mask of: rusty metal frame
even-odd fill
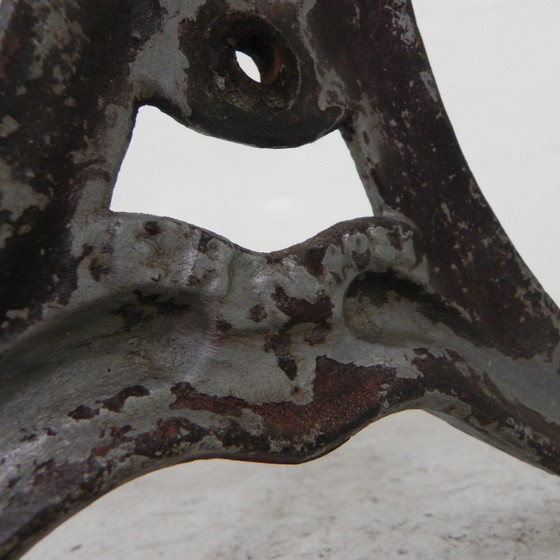
[[[59,523],[112,488],[146,472],[184,461],[214,457],[297,464],[329,452],[375,419],[409,408],[423,408],[469,433],[549,472],[560,473],[559,312],[513,248],[472,177],[444,110],[408,0],[134,0],[90,2],[83,0],[4,0],[0,5],[0,269],[1,385],[0,558],[17,558]],[[262,147],[298,146],[339,128],[346,140],[376,216],[341,223],[292,248],[267,254],[248,251],[213,233],[170,218],[109,212],[109,201],[139,106],[151,103],[199,132]],[[261,82],[250,80],[236,64],[235,51],[248,52],[260,66]]]

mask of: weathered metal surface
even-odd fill
[[[134,0],[90,2],[83,0],[3,0],[0,6],[0,183],[1,444],[0,558],[17,558],[54,526],[107,491],[140,474],[175,463],[213,457],[296,464],[329,452],[371,421],[406,408],[423,408],[481,439],[551,472],[560,473],[559,313],[515,252],[469,172],[441,102],[408,0],[190,0]],[[345,135],[376,216],[342,223],[295,247],[265,255],[245,250],[212,233],[172,219],[110,212],[109,201],[139,105],[154,104],[186,125],[204,133],[259,146],[300,146],[338,128]],[[235,50],[247,51],[260,65],[262,83],[251,81],[235,63]]]

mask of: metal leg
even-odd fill
[[[558,310],[516,253],[481,194],[465,162],[441,103],[409,1],[324,0],[320,3],[280,0],[265,3],[155,0],[91,3],[84,0],[43,3],[4,0],[0,6],[1,144],[0,272],[2,420],[0,557],[17,558],[48,531],[105,492],[141,474],[176,463],[214,457],[296,464],[330,452],[371,421],[407,408],[423,408],[483,440],[553,473],[559,472]],[[110,212],[108,204],[139,105],[153,104],[200,132],[263,147],[298,146],[339,128],[347,141],[376,216],[342,223],[292,248],[268,254],[246,251],[215,234],[172,219]],[[247,77],[236,62],[235,51],[247,52],[260,68],[260,83]]]

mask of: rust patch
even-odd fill
[[[324,267],[322,262],[326,253],[327,246],[318,246],[314,247],[310,247],[305,253],[303,260],[303,264],[305,268],[308,272],[314,276],[320,276],[324,274]]]
[[[401,397],[407,380],[396,378],[396,369],[379,365],[368,367],[357,366],[350,363],[344,364],[324,356],[316,358],[316,375],[313,385],[314,399],[309,405],[286,404],[282,405],[267,404],[250,408],[261,416],[271,437],[284,438],[288,441],[293,441],[299,437],[313,435],[315,447],[331,444],[351,433],[379,416],[384,401],[390,406]]]
[[[235,428],[237,445],[242,445],[244,452],[250,452],[253,460],[262,460],[268,462],[299,462],[319,449],[340,444],[352,433],[380,416],[385,402],[387,409],[396,404],[402,405],[408,399],[417,398],[419,393],[418,382],[412,379],[396,378],[396,369],[380,365],[365,367],[341,363],[323,356],[316,359],[316,375],[313,386],[314,398],[311,403],[304,405],[289,403],[275,403],[252,405],[241,399],[233,397],[216,397],[199,393],[187,382],[176,383],[170,390],[177,400],[169,406],[173,410],[206,410],[222,417],[239,418],[242,414],[243,409],[249,409],[262,418],[264,425],[263,437],[255,439],[255,434],[242,434],[239,427]],[[284,442],[285,450],[267,454],[270,439]],[[243,457],[242,453],[236,453],[236,457]]]
[[[369,249],[363,252],[352,251],[352,258],[358,270],[362,270],[366,268],[369,264],[371,260],[371,252]]]
[[[94,409],[86,405],[81,404],[77,407],[71,411],[67,413],[67,416],[77,421],[82,420],[89,420],[93,418],[99,414],[99,409]]]
[[[202,440],[207,433],[207,431],[185,419],[181,418],[173,418],[165,420],[160,419],[157,424],[157,428],[151,432],[147,432],[135,438],[134,454],[156,459],[174,455],[181,446],[185,444],[193,444]]]
[[[34,441],[38,438],[37,434],[32,432],[33,433],[26,434],[21,437],[19,441],[19,443],[25,443],[29,442]]]
[[[233,325],[227,321],[221,319],[216,321],[215,326],[216,331],[219,335],[220,336],[224,336],[228,333],[230,332],[233,327]]]
[[[176,398],[175,402],[170,405],[170,410],[179,410],[183,409],[198,410],[206,410],[221,416],[235,416],[237,417],[241,415],[241,409],[247,407],[247,403],[243,400],[232,397],[222,397],[218,398],[200,393],[188,382],[181,382],[174,384],[171,388],[171,392]]]
[[[8,480],[7,489],[10,489],[14,487],[21,479],[21,477],[13,477],[15,478],[11,478]]]
[[[107,454],[118,447],[123,443],[130,442],[133,438],[125,435],[133,429],[129,424],[121,427],[113,426],[110,430],[110,441],[106,444],[95,447],[92,451],[91,456],[94,457],[106,457]]]
[[[95,258],[91,260],[89,268],[91,275],[95,281],[99,282],[103,276],[107,276],[111,272],[111,268],[99,262],[98,259]]]
[[[261,304],[255,304],[249,311],[249,316],[254,322],[258,323],[267,317],[267,313],[265,307]]]
[[[157,221],[148,221],[143,224],[143,228],[146,233],[151,236],[155,236],[161,233],[161,229]]]
[[[271,296],[275,302],[278,309],[288,316],[290,319],[287,324],[282,329],[287,330],[293,326],[303,323],[309,323],[328,324],[328,320],[332,318],[332,304],[328,296],[324,295],[319,296],[315,302],[310,302],[304,299],[288,296],[284,288],[278,286],[275,291]]]
[[[209,243],[215,238],[207,232],[202,230],[200,233],[200,237],[197,246],[197,251],[201,253],[205,253],[207,252],[209,247]]]
[[[278,365],[291,381],[297,377],[298,366],[291,350],[291,339],[288,332],[293,326],[304,323],[316,323],[316,328],[306,334],[306,340],[310,345],[318,344],[323,340],[330,329],[329,320],[332,316],[332,304],[328,296],[322,294],[314,303],[301,298],[290,297],[282,287],[278,286],[271,297],[275,301],[277,308],[290,318],[277,333],[268,334],[263,349],[267,352],[273,352],[276,356]]]
[[[150,395],[150,391],[146,388],[140,385],[135,385],[121,390],[121,391],[112,397],[98,402],[104,406],[102,407],[113,412],[120,413],[125,403],[129,398],[134,397],[136,398],[148,396]]]
[[[304,339],[309,345],[313,346],[325,343],[327,337],[331,329],[327,326],[322,324],[318,324],[313,327],[310,331],[306,333]]]
[[[278,365],[284,372],[291,381],[297,376],[297,364],[290,350],[291,340],[289,335],[284,332],[268,335],[263,349],[267,352],[271,351],[276,355]]]
[[[392,247],[399,251],[403,250],[403,231],[399,228],[387,228],[386,233],[388,239]]]

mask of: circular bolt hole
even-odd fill
[[[254,59],[249,55],[236,49],[235,53],[237,64],[247,77],[256,82],[260,84],[262,79],[260,71]]]

